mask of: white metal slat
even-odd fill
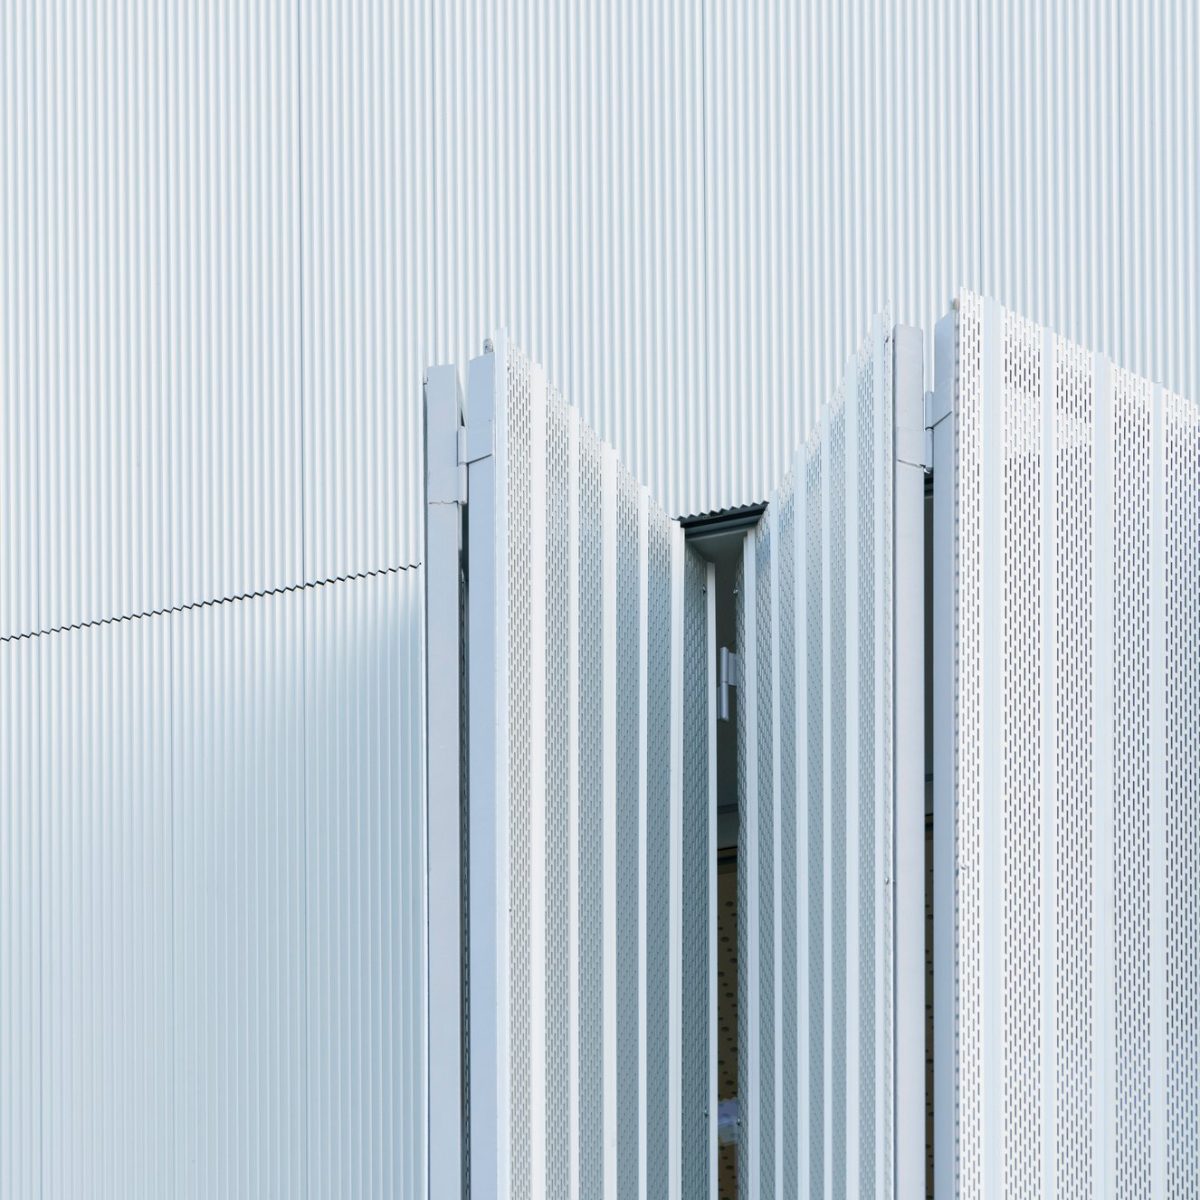
[[[1003,707],[1003,586],[1001,549],[1004,545],[1002,455],[1005,434],[1002,376],[1003,333],[999,305],[984,301],[982,341],[982,434],[983,446],[981,543],[983,547],[983,576],[980,589],[981,637],[980,697],[982,710],[980,760],[982,861],[979,885],[982,906],[981,983],[982,1011],[979,1049],[982,1073],[981,1196],[998,1195],[1004,1177],[1002,1096],[1003,1092],[1003,833],[1004,712]]]
[[[494,453],[469,464],[468,487],[470,498],[468,620],[469,819],[470,1028],[470,1179],[473,1196],[507,1198],[507,1113],[503,1069],[507,1048],[506,931],[500,922],[507,913],[504,820],[507,789],[500,760],[507,707],[500,647],[506,605],[504,588],[507,530],[497,489],[503,478],[505,430],[494,403],[497,375],[503,380],[504,345],[470,362],[468,401],[468,428],[494,428]]]
[[[1095,1015],[1095,1038],[1092,1110],[1093,1195],[1099,1200],[1111,1200],[1115,1195],[1115,1137],[1114,1062],[1115,1025],[1114,794],[1115,707],[1114,672],[1114,462],[1115,458],[1112,366],[1103,355],[1092,358],[1092,392],[1094,400],[1093,448],[1094,476],[1092,521],[1094,532],[1094,661],[1095,731],[1093,872],[1095,897],[1093,1008]]]
[[[1042,1045],[1041,1087],[1043,1148],[1057,1144],[1057,1059],[1055,971],[1056,945],[1057,834],[1054,801],[1057,785],[1056,656],[1056,588],[1054,567],[1057,544],[1055,521],[1057,422],[1055,398],[1057,383],[1056,337],[1046,331],[1042,339],[1041,390],[1042,502],[1041,506],[1042,552],[1039,568],[1042,574],[1042,645],[1041,649],[1042,755],[1041,803],[1042,809],[1040,897],[1043,920],[1043,939],[1040,976],[1043,1012],[1041,1027]],[[1044,1154],[1041,1178],[1043,1194],[1053,1200],[1056,1182],[1053,1154]]]
[[[1166,597],[1163,583],[1166,573],[1166,471],[1164,390],[1156,385],[1151,398],[1151,456],[1150,485],[1151,524],[1150,557],[1150,762],[1149,853],[1150,861],[1149,947],[1150,969],[1150,1182],[1152,1195],[1166,1195],[1168,1149],[1166,1111],[1167,1064],[1166,999],[1166,715]]]
[[[891,877],[892,889],[881,887],[877,933],[877,1077],[895,1082],[890,1104],[882,1086],[877,1101],[877,1195],[886,1195],[889,1134],[897,1200],[913,1200],[926,1194],[926,1072],[925,817],[926,813],[925,714],[925,473],[922,464],[905,459],[906,446],[923,444],[922,338],[916,330],[896,328],[891,395],[885,390],[880,363],[876,365],[877,456],[881,478],[894,477],[894,533],[889,547],[883,488],[877,494],[876,541],[876,728],[881,734],[894,727],[891,764],[877,754],[877,797],[883,797],[894,788],[892,841],[885,832],[882,803],[877,824],[877,877],[881,884]],[[884,950],[889,940],[894,949],[892,1011],[887,1004],[889,973]],[[884,588],[890,573],[892,612],[887,611]],[[883,637],[886,623],[891,622],[890,644]]]
[[[545,1196],[548,1146],[546,1136],[547,1073],[554,1067],[547,1059],[546,960],[547,936],[546,889],[548,879],[546,813],[547,803],[546,738],[548,658],[558,649],[548,643],[546,603],[547,549],[547,404],[545,376],[538,366],[530,364],[528,385],[529,441],[529,551],[528,564],[529,628],[527,653],[529,721],[528,746],[528,831],[529,1063],[529,1196]]]
[[[845,614],[845,828],[845,942],[846,982],[845,1113],[845,1195],[861,1195],[861,1045],[860,947],[863,915],[860,906],[860,823],[863,791],[860,776],[864,737],[861,727],[860,689],[862,681],[859,666],[861,646],[859,527],[860,518],[858,360],[852,358],[843,384],[844,396],[845,445],[843,465],[844,492]]]

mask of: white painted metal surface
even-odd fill
[[[547,383],[544,372],[499,335],[470,368],[467,427],[461,443],[470,461],[467,489],[467,637],[469,727],[470,1059],[468,1134],[472,1196],[663,1197],[708,1193],[713,1111],[710,1023],[714,796],[709,755],[713,616],[706,594],[710,574],[674,523]],[[460,871],[458,851],[444,838],[430,874]],[[455,465],[462,453],[447,442],[430,475]],[[452,613],[428,613],[431,628],[454,618]]]
[[[471,331],[507,322],[673,514],[764,496],[836,378],[846,349],[881,298],[928,329],[959,282],[973,283],[1187,395],[1200,395],[1200,140],[1194,135],[1200,20],[1191,4],[1095,5],[1071,13],[1030,0],[794,6],[767,0],[730,8],[593,3],[574,19],[507,0],[480,20],[468,4],[241,4],[193,13],[131,0],[104,0],[88,9],[16,0],[0,12],[0,637],[409,564],[422,558],[419,424],[422,366],[432,358],[463,358]],[[12,779],[36,756],[5,712]],[[1155,670],[1165,676],[1166,632],[1154,615]],[[1155,862],[1167,860],[1167,828],[1153,823]],[[31,651],[5,641],[5,663],[24,663]],[[1163,920],[1171,898],[1155,890],[1150,911]],[[1047,934],[1042,964],[1052,984],[1054,953]],[[420,743],[417,717],[399,745]],[[469,184],[482,167],[489,195]]]
[[[570,17],[524,0],[500,0],[482,19],[470,3],[238,4],[195,15],[134,0],[104,0],[88,10],[16,0],[0,10],[0,179],[1,452],[0,634],[182,601],[421,560],[420,382],[428,361],[466,361],[477,330],[505,326],[532,351],[672,515],[761,498],[782,475],[872,312],[890,299],[896,318],[930,330],[958,285],[974,286],[1184,394],[1200,396],[1200,141],[1195,130],[1200,20],[1193,4],[1050,6],[1029,0],[702,5],[591,1]]]
[[[0,644],[0,962],[0,1193],[15,1197],[251,1194],[282,1197],[325,1194],[416,1195],[424,1188],[424,924],[422,748],[403,733],[420,727],[420,573],[398,573]]]
[[[1200,1027],[1196,980],[1200,803],[1193,727],[1200,700],[1196,599],[1200,570],[1200,410],[989,300],[964,291],[939,329],[936,488],[935,577],[937,683],[936,752],[938,1083],[938,1188],[951,1194],[1194,1195],[1200,1183]]]
[[[739,696],[739,1182],[746,1195],[924,1195],[924,820],[923,507],[921,335],[879,320],[846,371],[844,382],[745,546],[739,589],[739,649],[745,680]],[[902,869],[905,929],[897,933],[896,868]],[[897,1121],[911,1144],[897,1151]]]

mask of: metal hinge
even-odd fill
[[[459,426],[457,436],[457,453],[455,494],[458,503],[465,505],[468,501],[468,468],[470,464],[491,456],[494,451],[494,425],[491,420],[478,427]]]
[[[739,656],[727,647],[721,647],[719,658],[719,718],[724,721],[730,720],[730,701],[729,690],[741,684],[741,666]]]
[[[494,453],[494,422],[490,420],[480,426],[474,427],[463,426],[459,431],[459,452],[458,459],[460,466],[465,466],[490,456]]]

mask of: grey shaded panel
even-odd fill
[[[706,563],[690,547],[686,552],[684,591],[683,670],[683,840],[682,917],[682,1118],[681,1137],[682,1195],[701,1197],[708,1196],[710,1127],[708,1106],[716,1100],[708,1095],[710,1023],[717,1021],[717,1013],[709,1011],[709,972],[715,968],[709,961],[709,879],[715,868],[715,848],[709,844],[709,709],[714,682],[709,677],[709,657],[706,584]]]
[[[657,506],[650,506],[648,551],[647,772],[646,855],[647,888],[645,921],[647,1090],[646,1094],[647,1200],[666,1200],[669,1182],[670,1004],[670,918],[672,893],[686,884],[671,875],[671,742],[673,721],[671,663],[672,613],[672,524]]]
[[[845,505],[846,473],[846,397],[840,391],[829,412],[829,506],[828,521],[830,544],[830,685],[831,759],[827,766],[831,786],[830,829],[831,861],[828,866],[832,879],[830,920],[831,932],[832,1011],[826,1015],[832,1026],[832,1160],[830,1166],[834,1196],[845,1195],[847,1145],[846,1141],[847,955],[846,869],[847,851],[846,812],[851,799],[847,794],[847,729],[846,561],[847,553]]]
[[[583,1200],[601,1200],[603,1193],[603,955],[604,931],[603,882],[603,622],[602,599],[604,593],[601,496],[602,472],[600,444],[593,431],[581,426],[579,440],[579,527],[580,531],[579,630],[579,829],[578,840],[579,912],[579,1163],[580,1193]]]
[[[823,719],[824,707],[822,605],[822,518],[823,462],[818,443],[803,451],[806,528],[806,597],[807,629],[801,632],[807,640],[807,679],[801,682],[807,691],[807,768],[806,793],[808,848],[805,885],[808,891],[809,932],[809,961],[805,966],[809,996],[810,1027],[801,1033],[809,1039],[809,1077],[807,1082],[811,1135],[810,1194],[824,1196],[828,1168],[824,1151],[824,1131],[828,1116],[824,1102],[825,1030],[829,1015],[825,1011],[824,986],[829,965],[824,954],[824,786]]]
[[[797,1196],[799,1189],[798,1109],[800,1080],[797,1057],[799,1040],[807,1036],[807,1030],[798,1027],[797,998],[804,981],[797,971],[797,895],[807,871],[797,858],[797,822],[804,792],[798,795],[796,730],[797,692],[796,652],[798,639],[806,633],[796,625],[795,532],[796,511],[795,480],[790,474],[773,501],[778,510],[778,541],[775,566],[779,580],[779,645],[778,649],[780,710],[777,716],[780,744],[780,828],[778,834],[781,845],[781,959],[777,967],[779,973],[782,1056],[782,1077],[779,1081],[782,1125],[782,1175],[778,1189],[783,1196]]]
[[[750,1134],[756,1139],[759,1156],[759,1183],[762,1194],[771,1195],[776,1190],[775,1125],[776,1118],[775,1073],[775,986],[777,967],[775,960],[774,846],[776,834],[774,815],[772,653],[771,580],[776,567],[769,520],[760,520],[755,533],[756,595],[746,599],[756,605],[756,644],[747,648],[757,658],[757,728],[746,735],[757,738],[758,790],[749,802],[758,805],[758,928],[753,934],[758,940],[759,982],[759,1064],[758,1129]]]
[[[639,1093],[639,919],[640,703],[639,699],[641,655],[646,651],[640,642],[639,623],[640,588],[638,487],[629,472],[618,465],[616,617],[617,639],[616,769],[617,839],[616,885],[617,993],[617,1200],[637,1200],[639,1173],[639,1132],[641,1121]]]

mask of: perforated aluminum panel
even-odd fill
[[[955,703],[935,732],[952,749],[953,774],[940,781],[937,818],[953,821],[953,854],[938,866],[954,895],[953,932],[934,970],[953,968],[952,1038],[937,1069],[952,1088],[954,1138],[938,1144],[938,1172],[962,1195],[1014,1194],[1195,1196],[1200,1185],[1200,1110],[1196,949],[1200,933],[1200,792],[1195,733],[1200,687],[1200,413],[1196,407],[978,296],[963,292],[939,332],[938,393],[951,415],[937,455],[936,486],[952,489],[953,506],[934,540],[954,565],[937,586],[953,590],[938,653],[951,664]]]
[[[894,335],[887,318],[881,318],[850,363],[843,383],[747,542],[738,583],[738,644],[744,667],[738,708],[740,845],[739,862],[739,1186],[745,1195],[892,1195],[893,1049],[892,979],[893,639]]]
[[[486,759],[488,787],[471,774],[471,1163],[472,1195],[666,1198],[705,1192],[713,1131],[709,1047],[712,897],[710,735],[712,621],[706,595],[708,568],[684,543],[683,533],[547,383],[543,371],[499,335],[479,372],[472,366],[468,445],[491,417],[495,476],[487,487],[470,475],[468,586],[473,611],[482,605],[489,620],[467,653],[489,658],[495,728],[471,731],[471,756]],[[470,562],[485,544],[495,547],[495,578],[471,575]],[[481,981],[477,962],[495,976]]]

